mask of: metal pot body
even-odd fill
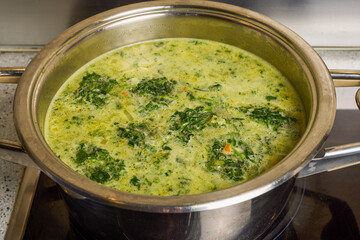
[[[332,127],[336,109],[334,88],[328,70],[320,58],[312,48],[293,32],[280,24],[262,15],[239,7],[208,1],[191,2],[185,1],[157,1],[131,5],[111,10],[87,19],[72,27],[48,44],[34,59],[28,66],[19,83],[16,94],[14,108],[15,124],[21,142],[29,155],[44,172],[65,189],[65,196],[73,219],[92,236],[114,238],[120,236],[137,239],[254,239],[265,230],[282,210],[292,188],[294,176],[308,163],[321,147]],[[301,139],[292,152],[275,166],[259,176],[247,182],[228,189],[198,195],[165,197],[147,196],[116,191],[96,183],[76,173],[55,156],[42,137],[46,113],[52,98],[67,78],[87,62],[102,54],[125,45],[154,39],[179,37],[207,39],[234,45],[251,52],[270,62],[289,79],[301,97],[307,116],[307,127]]]
[[[82,198],[66,190],[61,191],[62,195],[66,202],[69,210],[70,220],[86,239],[141,239],[154,240],[201,239],[205,240],[209,239],[216,240],[249,239],[262,239],[267,230],[280,214],[282,211],[286,211],[285,207],[293,187],[294,179],[292,179],[274,189],[253,199],[226,207],[210,210],[181,213],[159,213],[129,210],[113,207],[96,202],[86,198]]]

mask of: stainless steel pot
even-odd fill
[[[258,13],[242,8],[220,3],[204,1],[158,1],[130,5],[105,12],[85,20],[67,30],[51,42],[33,59],[22,76],[17,89],[14,106],[14,121],[22,145],[2,140],[0,154],[9,160],[20,159],[7,149],[24,150],[41,170],[59,184],[62,188],[74,222],[94,239],[108,238],[141,239],[256,239],[269,227],[283,209],[293,188],[294,176],[303,169],[301,177],[322,170],[318,165],[328,165],[326,159],[336,159],[336,156],[360,152],[359,144],[330,149],[322,160],[315,159],[310,166],[309,163],[317,153],[331,130],[336,110],[336,102],[333,82],[328,70],[322,60],[308,44],[293,32],[280,24]],[[50,102],[54,95],[67,78],[79,68],[92,59],[110,50],[129,44],[153,39],[184,37],[207,39],[227,43],[247,50],[270,62],[284,74],[292,83],[302,99],[306,111],[307,121],[307,128],[300,141],[285,158],[265,173],[243,184],[227,189],[198,195],[165,197],[147,196],[117,191],[98,184],[78,174],[58,159],[48,146],[42,135],[46,112]],[[356,164],[360,159],[351,157],[348,163],[333,161],[338,165]]]

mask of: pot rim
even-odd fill
[[[335,92],[332,80],[326,66],[316,52],[301,38],[295,33],[272,19],[250,10],[218,2],[202,1],[155,1],[153,2],[137,3],[113,9],[93,16],[71,27],[45,46],[29,65],[22,76],[16,92],[14,106],[14,121],[19,138],[30,157],[38,164],[42,171],[70,192],[101,203],[126,209],[150,212],[170,213],[200,211],[229,206],[252,199],[279,186],[297,174],[320,149],[331,129],[334,121],[336,109]],[[306,130],[298,144],[286,157],[270,169],[253,179],[230,188],[202,194],[178,196],[150,196],[124,192],[112,189],[92,181],[74,171],[55,156],[46,143],[39,128],[36,110],[39,88],[37,81],[52,58],[72,41],[89,31],[95,31],[99,26],[110,23],[118,19],[123,19],[160,12],[170,14],[180,10],[185,11],[198,11],[203,13],[214,14],[235,20],[244,18],[263,26],[270,32],[283,40],[297,53],[309,68],[306,73],[308,77],[315,80],[309,82],[312,93],[312,107]]]

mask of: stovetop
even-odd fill
[[[290,239],[309,240],[313,239],[334,240],[360,240],[360,191],[358,191],[360,184],[360,165],[358,165],[330,172],[327,172],[304,178],[297,179],[292,195],[283,212],[274,223],[259,239],[273,239],[286,240]],[[37,186],[33,202],[27,218],[28,220],[23,229],[16,230],[23,231],[21,240],[36,239],[40,240],[44,239],[63,240],[88,239],[71,223],[65,202],[62,198],[57,185],[45,175],[41,173]],[[325,147],[360,141],[360,113],[356,110],[338,110],[333,130],[325,144]]]

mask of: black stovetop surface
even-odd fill
[[[277,239],[281,240],[290,239],[309,240],[313,239],[334,240],[360,240],[360,165],[358,165],[338,170],[319,174],[302,179],[297,179],[295,189],[286,211],[260,239]],[[64,202],[55,183],[43,174],[41,174],[25,232],[24,239],[43,239],[64,240],[85,239],[79,231],[72,225]],[[360,142],[360,112],[353,110],[338,110],[336,117],[335,124],[329,137],[325,144],[325,147],[355,142]]]

